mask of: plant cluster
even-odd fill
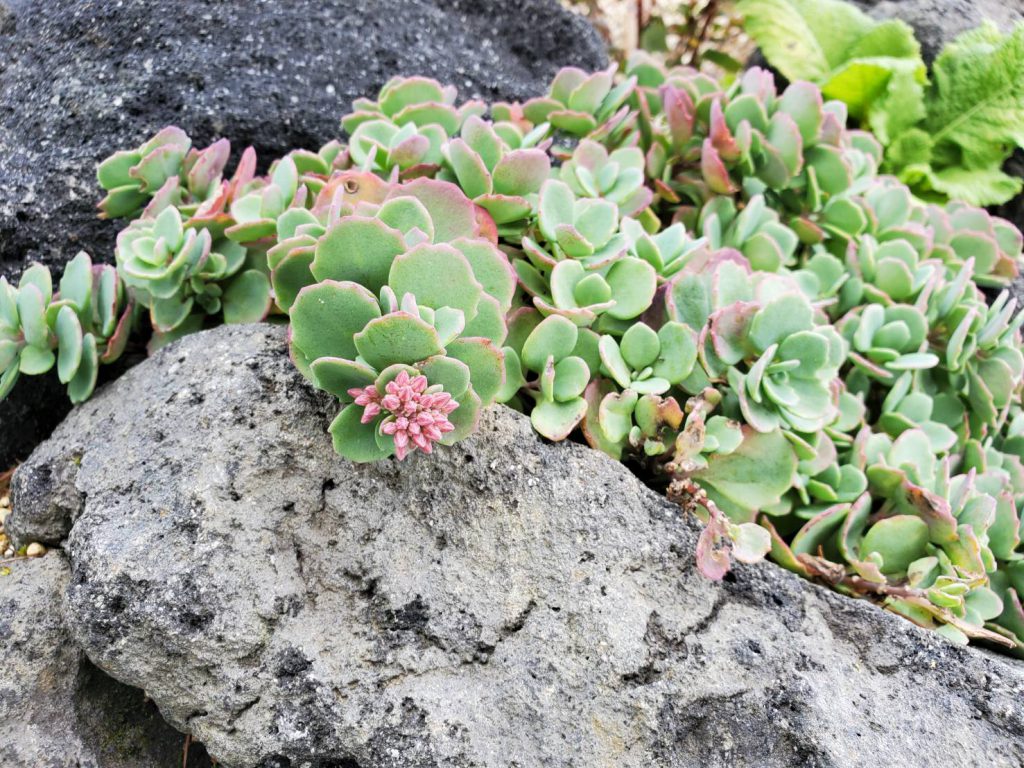
[[[118,241],[116,272],[73,263],[56,299],[38,269],[0,293],[0,370],[43,371],[54,355],[76,398],[93,358],[75,353],[79,330],[83,348],[119,349],[121,317],[151,324],[158,344],[216,317],[232,323],[269,316],[288,320],[290,354],[301,374],[341,402],[330,431],[339,454],[357,462],[431,451],[473,433],[481,408],[498,401],[527,413],[537,432],[554,441],[575,435],[657,481],[708,520],[697,554],[702,571],[720,578],[732,555],[747,562],[765,556],[847,593],[874,597],[888,608],[962,643],[971,637],[1024,650],[1024,556],[1020,544],[1024,481],[1022,316],[1004,288],[1019,272],[1023,237],[1008,223],[966,204],[922,202],[902,183],[878,173],[883,148],[869,133],[846,129],[847,108],[801,80],[778,92],[771,74],[755,69],[725,83],[689,68],[665,69],[641,54],[621,74],[563,69],[545,95],[523,103],[457,104],[455,91],[426,78],[396,78],[342,120],[350,142],[290,153],[257,177],[254,154],[247,149],[231,179],[221,179],[229,148],[220,142],[199,153],[178,129],[166,129],[140,148],[115,155],[100,166],[104,215],[130,218]]]
[[[40,375],[56,368],[60,382],[66,384],[70,400],[77,404],[89,398],[95,388],[100,363],[111,363],[121,356],[128,342],[132,319],[132,302],[116,269],[107,265],[93,265],[87,254],[79,253],[66,267],[55,293],[51,272],[42,265],[33,265],[24,272],[16,287],[0,276],[0,400],[10,393],[21,375]]]
[[[805,79],[820,84],[825,97],[845,102],[851,117],[872,130],[886,148],[882,170],[895,175],[921,197],[939,200],[960,199],[979,206],[1003,203],[1021,192],[1022,180],[1001,170],[1015,148],[1024,147],[1024,76],[1024,23],[1005,36],[990,22],[955,39],[944,47],[928,72],[911,28],[900,20],[874,21],[845,0],[741,0],[737,8],[745,17],[745,27],[773,66],[791,80]]]

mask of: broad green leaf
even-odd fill
[[[449,356],[464,363],[470,370],[472,386],[484,405],[491,404],[504,383],[505,375],[504,363],[502,351],[489,340],[481,338],[462,338],[449,344],[446,351]]]
[[[336,452],[348,460],[359,463],[375,461],[385,458],[392,452],[379,446],[376,438],[377,428],[377,420],[363,425],[361,418],[364,410],[362,406],[351,404],[344,408],[331,424],[329,429]]]
[[[313,275],[319,280],[351,281],[364,286],[375,293],[387,282],[392,263],[397,256],[405,251],[405,244],[400,232],[379,220],[354,216],[341,219],[321,237],[316,247],[315,256],[310,268]]]
[[[991,205],[1000,204],[1008,201],[1020,193],[1022,189],[1022,182],[1020,178],[1008,175],[997,166],[986,168],[972,169],[956,166],[929,173],[927,177],[931,187],[952,199],[962,200],[973,205]]]
[[[432,326],[421,319],[405,312],[394,312],[369,321],[361,331],[355,334],[354,341],[360,356],[372,366],[380,370],[394,364],[413,364],[443,352],[436,330]]]
[[[357,284],[327,281],[305,288],[299,293],[291,311],[291,340],[309,362],[320,357],[336,357],[353,360],[357,354],[354,335],[363,329],[370,320],[380,317],[381,313],[375,297],[365,288]]]
[[[954,151],[961,156],[966,168],[991,168],[1000,164],[1016,146],[1024,146],[1024,78],[1020,74],[1024,69],[1024,25],[1019,25],[1013,33],[992,44],[994,25],[988,22],[981,32],[967,33],[946,46],[934,62],[932,72],[933,88],[929,96],[929,113],[925,125],[932,132],[937,151]]]
[[[264,273],[254,268],[241,273],[231,280],[222,296],[224,321],[229,324],[259,322],[265,318],[272,304],[270,281]]]
[[[321,357],[312,361],[310,365],[313,383],[319,388],[331,393],[340,398],[347,400],[351,397],[348,393],[349,389],[366,387],[374,383],[377,374],[374,369],[360,362],[333,357]]]
[[[875,23],[851,4],[837,0],[741,0],[736,9],[746,18],[745,30],[755,40],[770,63],[791,81],[803,79],[817,81],[824,79],[829,72],[847,59],[847,53],[857,41],[871,30]]]
[[[711,455],[707,468],[695,474],[695,478],[719,504],[735,523],[751,522],[756,512],[778,504],[782,496],[792,485],[797,467],[797,459],[792,447],[780,430],[760,434],[745,426],[743,442],[734,452],[724,455]]]

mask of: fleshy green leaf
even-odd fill
[[[325,281],[305,288],[300,292],[291,310],[291,341],[309,361],[322,357],[355,358],[357,353],[354,337],[372,320],[381,316],[380,309],[375,298],[366,288],[351,282]]]
[[[394,364],[414,364],[441,353],[443,349],[436,331],[432,326],[421,319],[405,312],[399,311],[370,320],[361,331],[355,334],[354,341],[360,356],[369,364],[379,370]]]
[[[266,275],[258,270],[252,269],[241,273],[231,280],[222,297],[224,320],[227,324],[259,322],[265,318],[272,304],[270,282]]]
[[[376,438],[377,420],[366,424],[360,423],[364,408],[351,403],[344,408],[331,424],[329,430],[332,436],[335,451],[344,458],[357,463],[376,461],[388,457],[393,451],[380,447]]]

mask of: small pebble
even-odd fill
[[[37,542],[30,543],[26,550],[26,556],[31,558],[43,556],[46,552],[46,548],[41,544]]]

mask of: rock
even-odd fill
[[[921,45],[923,58],[930,64],[945,44],[964,32],[979,26],[988,18],[1005,31],[1009,31],[1015,23],[1024,19],[1024,5],[1018,0],[1007,2],[1003,0],[852,0],[874,18],[882,20],[893,18],[901,19],[913,27],[916,36]]]
[[[641,766],[736,766],[985,765],[1017,766],[1024,762],[1024,667],[1016,661],[956,646],[866,603],[825,591],[769,564],[741,567],[723,583],[706,581],[693,566],[697,525],[615,462],[579,444],[547,444],[532,433],[528,420],[503,407],[487,410],[478,436],[432,455],[356,467],[334,456],[325,431],[336,406],[306,385],[288,361],[280,327],[228,327],[188,337],[131,371],[71,415],[18,473],[61,461],[62,444],[81,451],[77,472],[53,472],[49,493],[81,502],[71,512],[67,549],[72,569],[64,610],[76,640],[102,670],[149,693],[171,724],[191,732],[223,766],[343,766],[347,768]],[[13,503],[14,530],[29,530],[37,510],[49,514],[45,497],[23,500],[20,482]]]
[[[295,147],[317,148],[339,133],[339,119],[355,97],[372,95],[394,74],[424,74],[456,85],[463,96],[522,98],[539,94],[558,67],[569,63],[596,69],[605,63],[604,48],[592,27],[551,0],[525,0],[511,4],[493,0],[381,0],[353,3],[345,0],[273,2],[183,0],[126,0],[117,4],[71,0],[7,0],[9,20],[0,22],[0,56],[4,62],[0,108],[0,265],[4,274],[18,274],[30,258],[61,266],[81,248],[109,261],[117,223],[98,221],[94,206],[101,196],[95,181],[94,165],[115,150],[136,146],[165,124],[179,124],[201,145],[226,135],[237,151],[252,143],[266,163]]]
[[[70,576],[67,562],[60,553],[51,553],[40,559],[13,563],[10,575],[0,577],[0,765],[11,768],[177,768],[182,765],[183,735],[163,722],[154,704],[146,700],[143,692],[118,683],[98,670],[71,641],[61,617],[61,598]],[[189,768],[205,768],[211,764],[201,745],[190,749]]]
[[[60,384],[54,371],[47,375],[23,378],[8,397],[0,402],[0,473],[29,455],[34,447],[49,435],[71,409],[71,404],[66,395],[64,386]]]

